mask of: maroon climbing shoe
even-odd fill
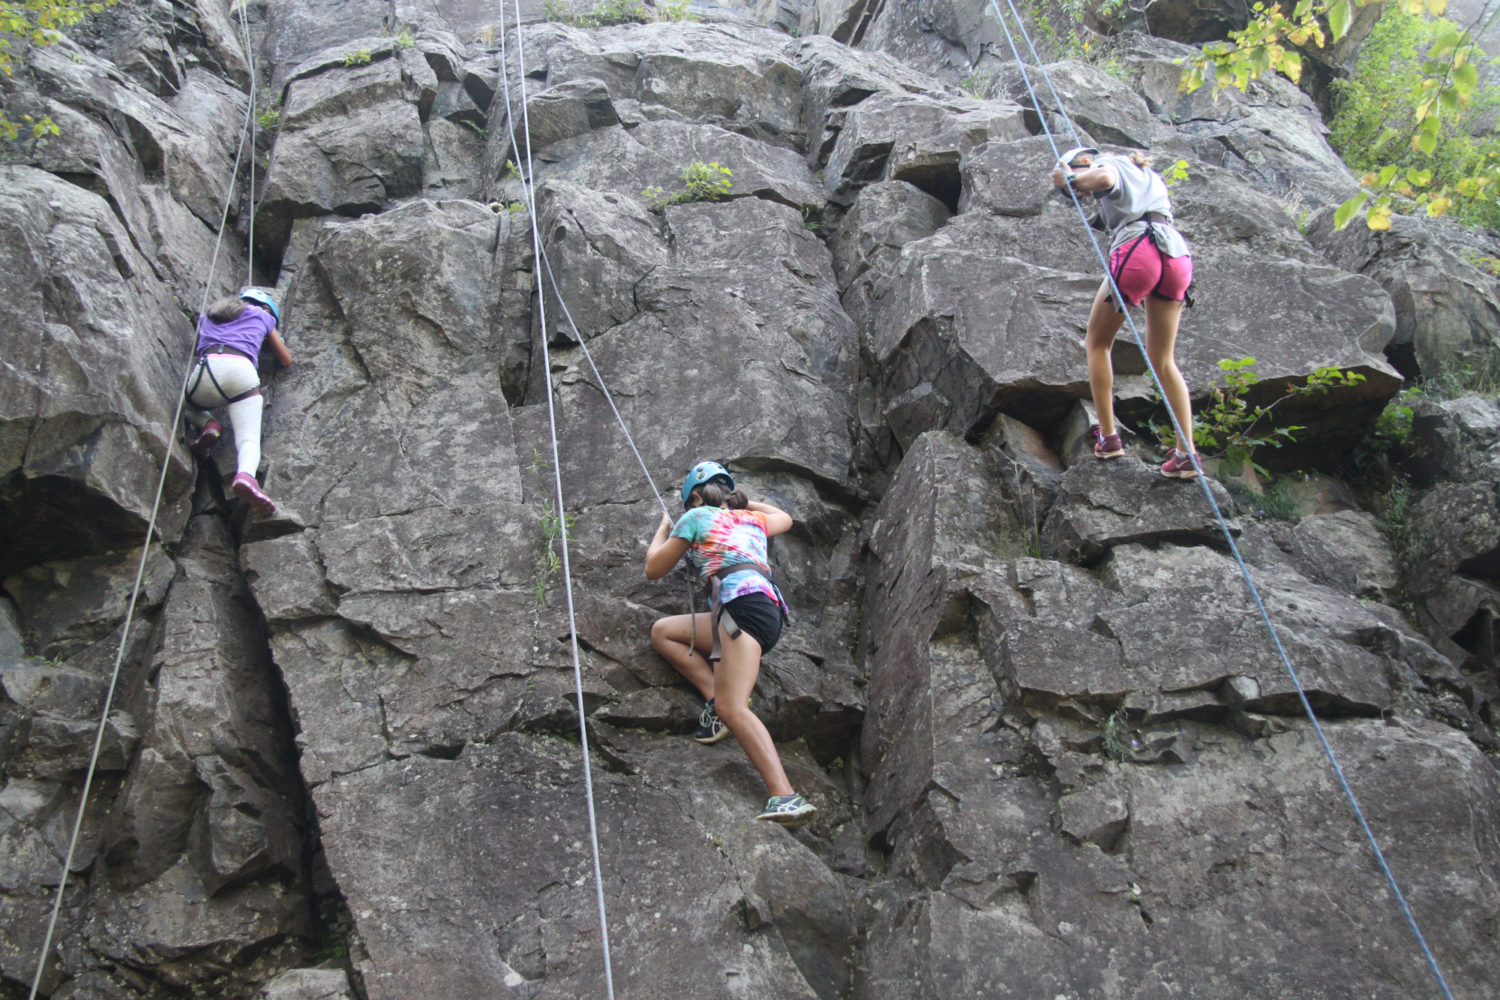
[[[275,513],[276,505],[260,486],[254,477],[244,473],[237,473],[231,487],[233,493],[248,504],[254,516],[265,517]]]
[[[1199,474],[1194,464],[1194,456],[1180,451],[1174,448],[1168,454],[1167,460],[1161,467],[1162,475],[1173,478],[1187,479],[1196,478]]]
[[[1098,425],[1094,425],[1089,429],[1094,439],[1094,452],[1097,458],[1108,459],[1119,457],[1125,454],[1121,435],[1118,433],[1103,435]]]
[[[223,434],[223,425],[216,420],[210,420],[193,440],[191,444],[191,450],[198,458],[207,460]]]

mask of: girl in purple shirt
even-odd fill
[[[256,361],[262,344],[268,340],[275,358],[282,367],[291,366],[292,358],[277,328],[279,313],[273,298],[261,290],[248,286],[235,297],[225,297],[213,302],[199,320],[194,364],[187,381],[186,400],[194,409],[187,414],[193,453],[206,460],[223,433],[223,426],[207,411],[225,406],[234,432],[237,455],[237,471],[230,489],[260,517],[273,513],[277,507],[255,478],[259,463],[263,402]]]

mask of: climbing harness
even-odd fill
[[[244,392],[232,396],[222,388],[207,361],[207,355],[233,355],[244,358],[249,358],[245,353],[223,345],[213,345],[200,352],[189,376],[190,387],[186,390],[185,395],[188,402],[195,406],[200,406],[193,400],[200,388],[205,375],[224,401],[223,405],[236,403],[262,394],[262,387],[258,385]]]
[[[1156,225],[1173,225],[1172,220],[1162,212],[1148,211],[1121,224],[1121,228],[1139,221],[1145,222],[1147,227],[1145,232],[1131,239],[1117,266],[1113,270],[1110,280],[1112,293],[1118,293],[1119,285],[1130,259],[1143,242],[1149,241],[1159,253],[1166,253],[1163,244],[1164,237],[1160,236],[1155,228]],[[1193,308],[1195,300],[1191,293],[1191,282],[1182,299],[1185,308]],[[1147,294],[1156,294],[1168,276],[1165,271]],[[1126,312],[1124,299],[1114,299],[1122,312]]]
[[[121,633],[104,699],[71,833],[54,897],[54,901],[29,993],[29,1000],[36,1000],[48,961],[79,840],[110,714],[112,708],[137,606],[142,588],[151,539],[155,533],[173,448],[169,441],[164,453],[136,572],[121,629]],[[255,92],[255,77],[252,69],[245,115],[219,225],[199,313],[206,311],[213,277],[223,244],[229,214],[248,136],[253,147]],[[190,370],[185,376],[170,426],[174,435],[181,422]],[[249,30],[245,12],[247,4],[237,8],[247,54],[251,51]]]
[[[720,596],[722,582],[729,576],[739,572],[754,571],[764,578],[773,590],[783,626],[789,624],[791,619],[786,602],[775,582],[770,568],[756,560],[745,560],[734,564],[723,566],[716,570],[703,582],[708,592],[712,626],[713,642],[712,650],[707,658],[710,664],[722,659],[722,645],[718,628],[722,622],[730,639],[737,638],[740,633],[739,627],[732,617],[724,608]],[[690,649],[695,645],[696,615],[693,620],[694,631]]]
[[[1430,948],[1394,876],[1312,706],[1301,681],[1287,653],[1205,476],[1196,451],[1190,456],[1201,487],[1276,651],[1297,692],[1299,700],[1361,829],[1444,996],[1453,1000],[1453,996]],[[989,0],[1051,148],[1056,154],[1057,144],[1011,30],[996,0]],[[1060,115],[1072,136],[1075,146],[1082,146],[1076,129],[1052,83],[1013,0],[1006,0],[1007,6],[1050,92]],[[1117,301],[1124,301],[1104,254],[1095,237],[1076,193],[1070,185],[1068,193],[1085,227]],[[1158,391],[1165,395],[1159,376],[1144,348],[1142,354]],[[1168,415],[1179,440],[1187,440],[1183,428],[1169,406]],[[1143,340],[1127,310],[1126,321],[1137,344],[1144,344]]]

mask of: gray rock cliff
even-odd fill
[[[52,115],[62,134],[8,145],[0,171],[0,524],[0,999],[26,996],[37,967],[96,738],[100,752],[40,989],[55,1000],[191,997],[392,1000],[606,995],[588,804],[595,808],[615,995],[875,1000],[1428,997],[1439,990],[1301,706],[1305,692],[1455,996],[1500,995],[1500,741],[1500,405],[1490,396],[1416,405],[1406,460],[1414,491],[1400,538],[1343,477],[1403,377],[1458,362],[1500,363],[1498,284],[1415,218],[1382,235],[1332,232],[1330,209],[1358,186],[1326,143],[1315,101],[1280,79],[1222,99],[1177,95],[1178,60],[1219,23],[1209,13],[1121,46],[1115,73],[1076,59],[1049,63],[1058,92],[1033,108],[987,3],[835,0],[691,4],[696,19],[581,28],[528,1],[519,31],[498,4],[421,0],[166,1],[110,8],[0,82],[7,109]],[[1190,161],[1173,198],[1199,270],[1177,357],[1200,404],[1230,358],[1256,357],[1264,402],[1325,365],[1364,379],[1289,403],[1283,418],[1306,428],[1276,458],[1306,484],[1293,516],[1272,519],[1227,478],[1200,486],[1157,476],[1148,434],[1116,463],[1089,456],[1082,328],[1100,273],[1085,227],[1045,180],[1065,110],[1086,140]],[[794,513],[771,558],[796,620],[764,665],[753,701],[818,818],[799,832],[752,821],[765,790],[739,746],[689,740],[699,702],[649,644],[654,619],[687,610],[682,578],[644,579],[645,543],[688,466],[704,456],[726,461],[750,492]],[[295,366],[268,378],[262,480],[280,510],[254,521],[227,490],[232,446],[197,462],[171,423],[201,303],[249,281],[277,290]],[[1159,411],[1139,348],[1122,339],[1115,352],[1121,415],[1140,431]],[[693,162],[729,169],[725,198],[675,199]],[[1230,548],[1232,539],[1302,686],[1285,669]],[[982,99],[957,86],[979,66],[992,76]],[[592,753],[586,788],[577,704]]]

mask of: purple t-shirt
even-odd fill
[[[214,323],[205,315],[199,316],[197,352],[201,354],[207,347],[218,345],[226,346],[242,353],[253,360],[257,359],[260,348],[267,335],[275,328],[275,321],[269,311],[247,302],[239,317],[225,323]]]

